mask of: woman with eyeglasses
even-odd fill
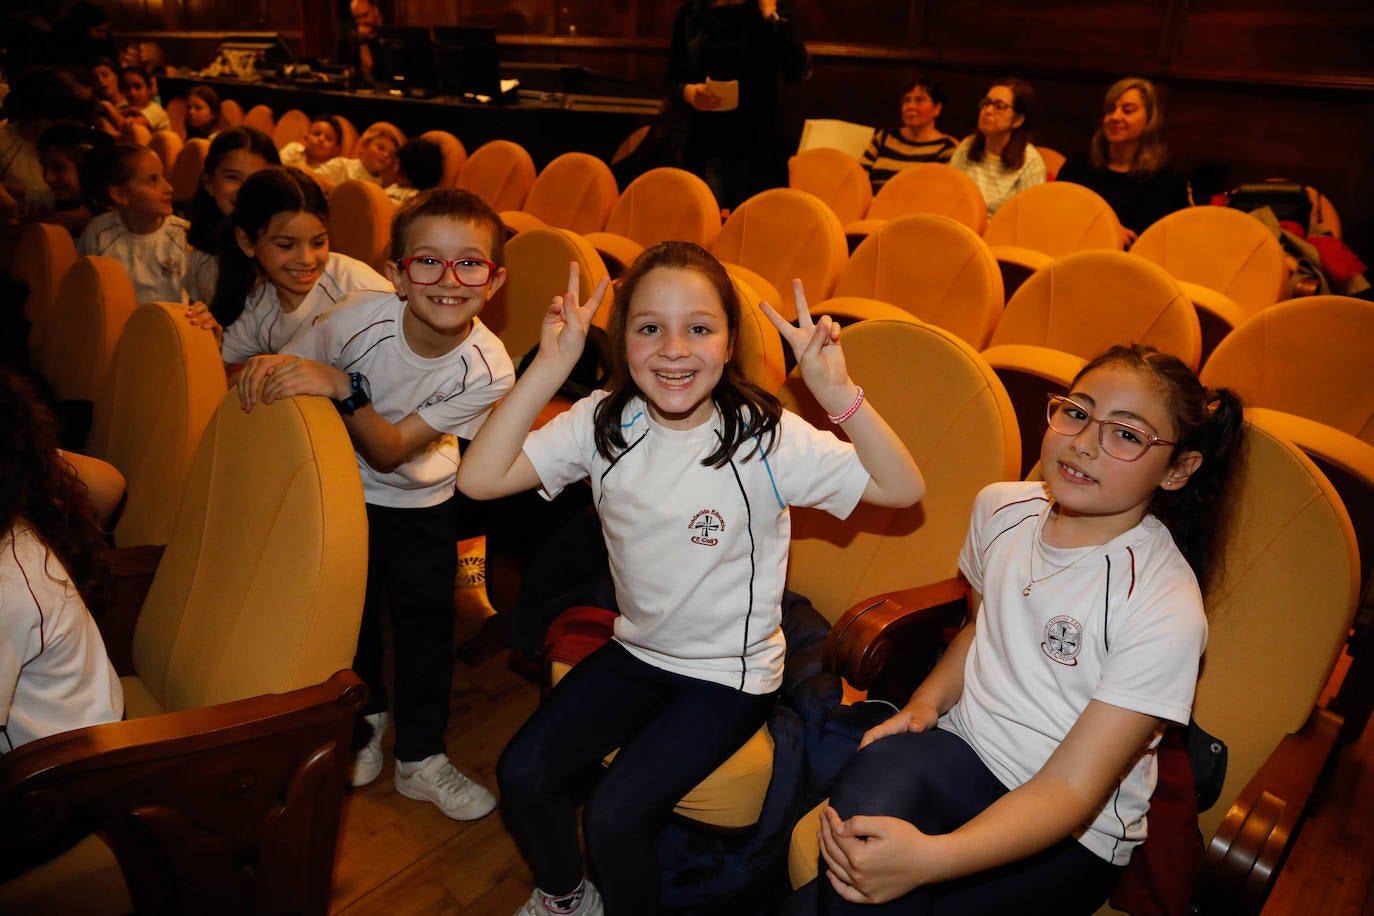
[[[887,181],[900,171],[917,162],[948,162],[958,144],[955,138],[940,131],[935,122],[941,113],[945,95],[943,88],[927,77],[921,74],[902,97],[900,110],[901,124],[895,130],[880,129],[875,132],[862,158],[862,165],[870,174],[875,195]]]
[[[1044,183],[1047,179],[1046,167],[1037,149],[1029,141],[1034,94],[1029,82],[1012,77],[994,83],[979,104],[978,130],[961,142],[950,160],[951,165],[969,175],[982,192],[990,218],[1013,195],[1027,188]]]
[[[1152,223],[1170,213],[1188,206],[1186,181],[1168,167],[1166,150],[1161,135],[1163,116],[1155,88],[1149,80],[1129,76],[1113,84],[1106,93],[1101,124],[1092,139],[1087,153],[1070,157],[1058,174],[1058,180],[1078,183],[1096,192],[1110,203],[1125,231],[1125,240],[1128,245]]]

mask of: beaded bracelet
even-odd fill
[[[842,413],[838,415],[827,415],[829,420],[833,424],[838,425],[842,424],[852,417],[858,411],[864,400],[864,391],[862,387],[856,385],[856,397],[852,404]]]

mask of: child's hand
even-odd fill
[[[799,322],[795,328],[767,302],[761,302],[760,306],[793,352],[807,386],[829,415],[842,414],[854,401],[857,387],[849,377],[842,349],[839,344],[839,326],[827,315],[812,323],[801,280],[794,278],[793,287]]]
[[[347,374],[324,364],[284,354],[273,354],[254,357],[245,364],[239,375],[237,384],[242,410],[249,413],[257,403],[267,404],[296,395],[320,395],[338,400],[347,398],[351,387]]]
[[[894,716],[865,732],[858,747],[862,748],[882,738],[907,732],[923,732],[934,728],[939,717],[938,711],[928,703],[920,702],[912,702]]]
[[[895,817],[877,816],[855,816],[843,821],[833,808],[827,805],[822,812],[819,835],[821,856],[826,864],[831,885],[842,898],[850,902],[869,904],[891,901],[932,880],[933,874],[921,871],[921,866],[930,866],[936,857],[922,851],[928,849],[933,839],[908,822]]]
[[[217,346],[223,347],[223,329],[208,308],[205,303],[198,301],[187,307],[186,316],[193,327],[207,329],[214,335]]]
[[[563,296],[555,297],[546,314],[541,331],[540,352],[559,358],[572,364],[581,356],[593,317],[601,305],[609,284],[608,279],[602,279],[585,305],[579,305],[580,271],[577,261],[572,261],[569,268],[568,290]]]

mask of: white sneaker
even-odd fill
[[[399,763],[395,771],[395,787],[400,794],[408,798],[431,801],[446,815],[457,820],[474,820],[485,816],[495,809],[497,802],[493,793],[461,774],[444,754],[436,754],[423,761],[418,768],[408,775],[404,775]]]
[[[595,885],[589,880],[583,880],[583,896],[576,908],[567,911],[559,916],[603,916],[604,910],[602,899]],[[545,895],[536,887],[530,897],[513,916],[548,916],[559,912],[545,906]]]
[[[356,753],[351,778],[352,787],[366,786],[377,778],[383,767],[382,739],[388,720],[388,713],[383,711],[365,716],[363,720],[371,725],[372,733],[367,743]]]

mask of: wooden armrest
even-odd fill
[[[839,674],[856,688],[868,691],[870,696],[903,703],[943,650],[945,629],[962,621],[967,611],[968,583],[961,578],[953,578],[936,583],[882,594],[851,607],[833,627],[824,647],[823,662],[826,670]]]
[[[1343,721],[1340,716],[1323,709],[1315,709],[1301,730],[1284,738],[1233,803],[1206,850],[1197,895],[1205,913],[1215,906],[1217,911],[1258,914],[1290,848],[1317,781],[1331,754]]]
[[[368,692],[356,674],[343,669],[323,683],[282,694],[266,695],[204,708],[79,729],[29,743],[0,759],[0,853],[41,850],[79,821],[99,832],[115,853],[138,912],[253,912],[252,900],[271,900],[284,912],[325,912],[354,719]]]
[[[98,551],[95,556],[97,589],[99,596],[90,609],[100,631],[108,654],[118,674],[125,677],[134,673],[131,655],[134,629],[143,604],[165,548],[159,544],[123,548],[114,548]]]

